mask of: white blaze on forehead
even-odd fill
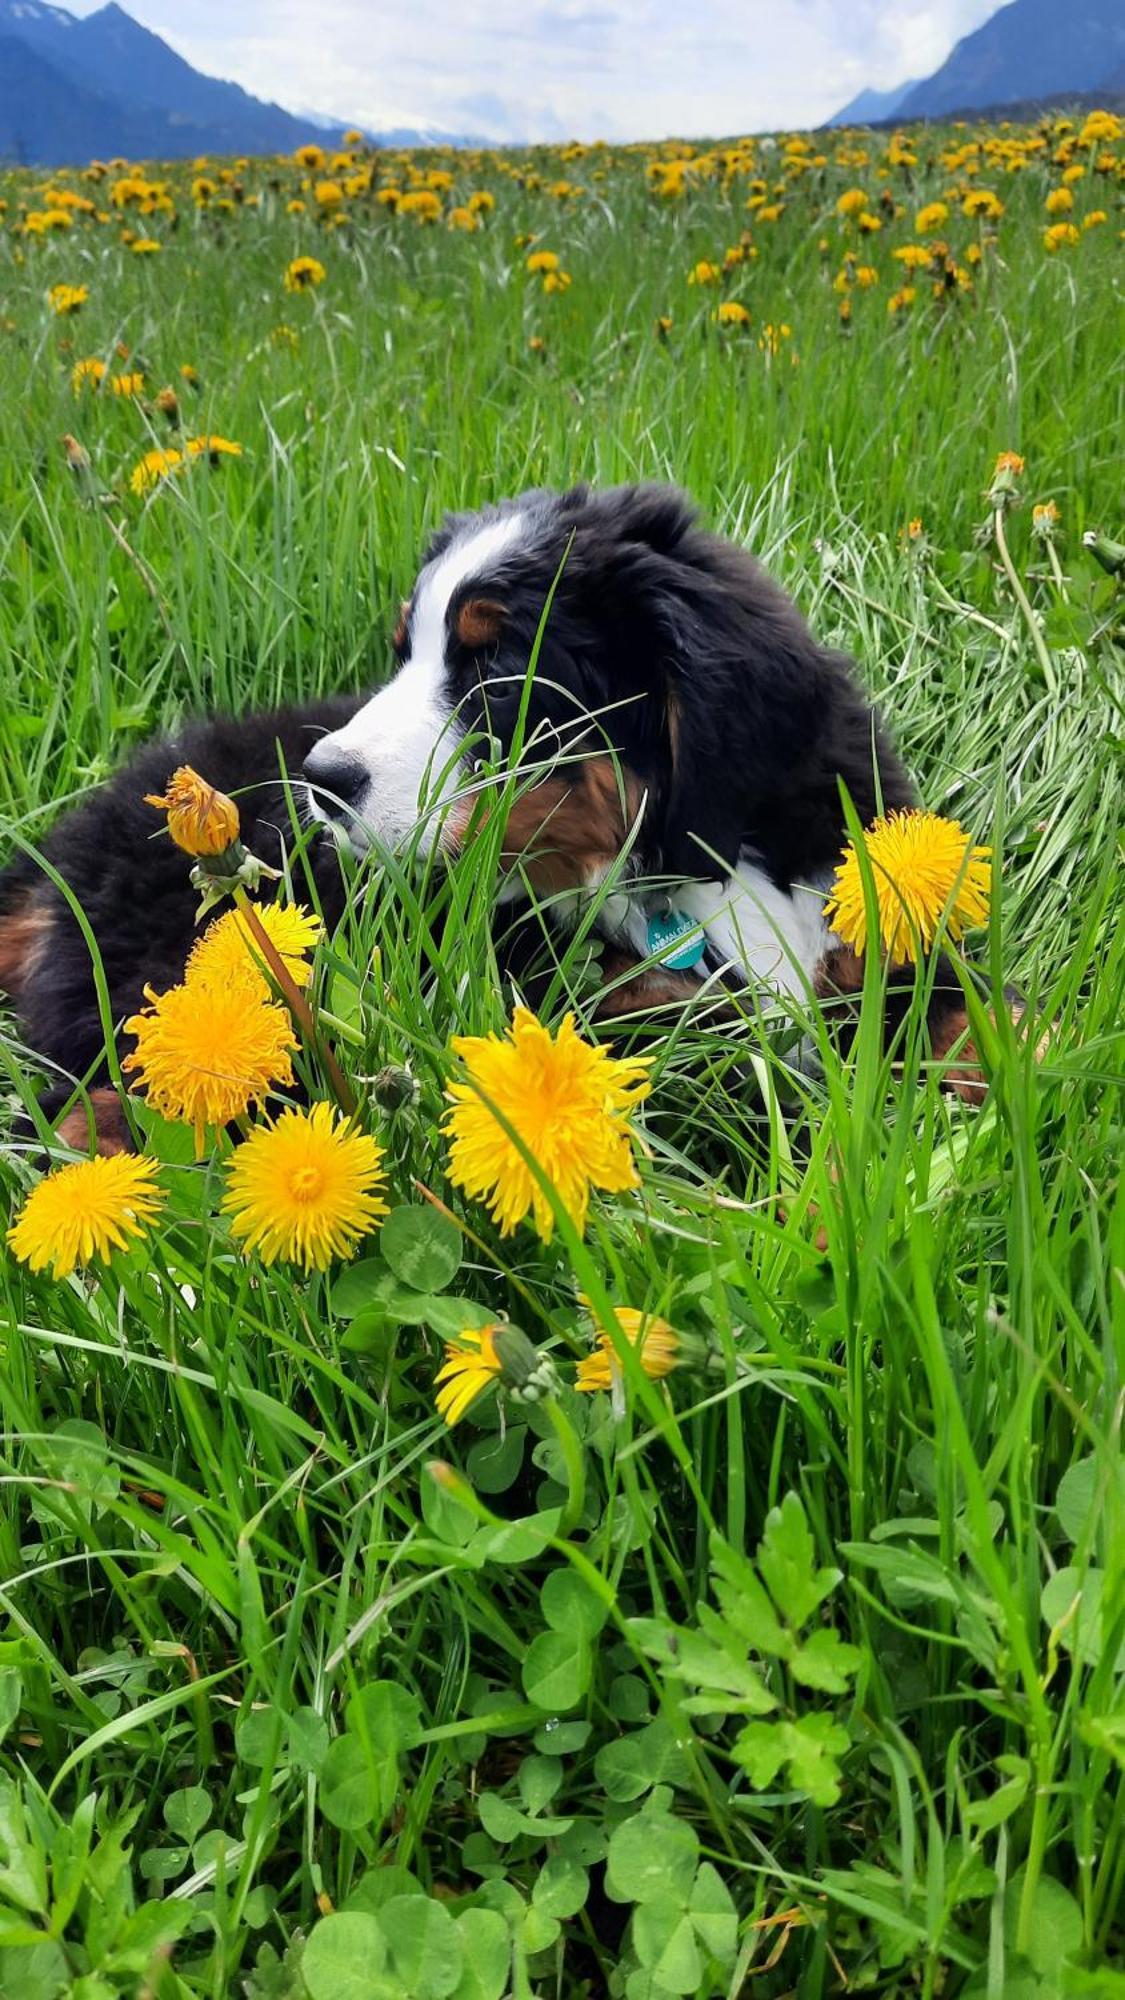
[[[473,580],[487,581],[491,569],[521,538],[525,517],[515,512],[481,527],[468,528],[423,571],[416,585],[410,622],[410,657],[396,675],[340,730],[325,740],[363,764],[369,785],[358,803],[352,842],[362,847],[371,832],[386,846],[401,842],[410,834],[423,812],[429,812],[422,845],[429,848],[437,837],[440,805],[457,789],[457,746],[461,731],[446,678],[447,614],[454,595]]]

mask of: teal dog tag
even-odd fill
[[[655,915],[649,919],[647,933],[648,950],[651,955],[660,955],[664,966],[674,970],[688,970],[697,966],[704,955],[706,944],[705,935],[698,921],[682,911],[669,911],[661,915]],[[675,950],[668,951],[667,947],[676,945],[678,939],[688,939]]]

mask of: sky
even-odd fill
[[[150,0],[120,0],[127,12],[161,35],[198,68],[298,111],[321,113],[377,131],[397,126],[428,127],[497,140],[621,139],[732,133],[816,124],[866,86],[886,87],[935,70],[958,39],[996,11],[997,0],[677,0],[397,0]],[[62,0],[76,14],[90,14],[102,0]]]

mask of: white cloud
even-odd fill
[[[995,11],[995,0],[690,0],[678,10],[669,0],[420,0],[392,6],[385,0],[244,0],[233,10],[227,0],[128,0],[129,10],[202,70],[236,80],[257,95],[376,127],[425,124],[499,138],[626,137],[737,132],[816,123],[866,84],[884,87],[935,69],[958,38]],[[97,0],[70,0],[75,12],[89,13]]]

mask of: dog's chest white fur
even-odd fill
[[[705,931],[711,961],[695,968],[701,979],[713,970],[716,956],[724,968],[751,986],[806,999],[816,965],[835,941],[823,915],[827,885],[795,884],[790,892],[779,889],[749,855],[740,861],[733,875],[723,882],[685,882],[677,885],[670,898],[676,911],[697,920]],[[620,919],[620,931],[641,957],[651,955],[648,939],[649,910],[632,897],[607,897],[607,914]]]

